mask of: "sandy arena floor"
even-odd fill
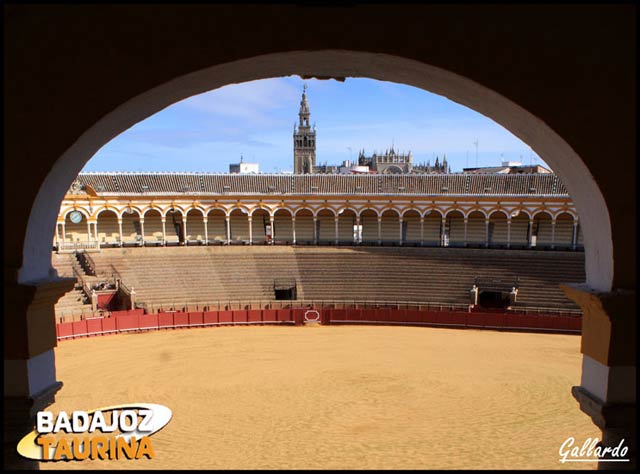
[[[580,338],[575,336],[403,327],[326,326],[322,327],[230,327],[164,331],[60,342],[56,351],[58,378],[65,383],[50,411],[89,410],[103,406],[135,402],[161,403],[173,409],[173,420],[151,439],[156,456],[151,460],[95,461],[42,463],[42,469],[179,469],[290,469],[294,468],[357,469],[595,469],[596,463],[559,463],[558,448],[569,435],[581,443],[600,434],[572,397],[569,389],[580,382]]]

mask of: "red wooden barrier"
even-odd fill
[[[102,327],[101,320],[99,319],[89,319],[91,320],[86,320],[87,324],[87,329],[88,333],[94,333],[98,334],[102,332]]]
[[[82,336],[86,335],[87,331],[87,323],[86,319],[81,321],[75,321],[71,323],[72,325],[73,336]]]
[[[262,310],[248,310],[248,321],[253,322],[258,322],[262,321]]]
[[[221,323],[231,324],[233,321],[233,312],[231,311],[219,311],[218,316],[220,324]]]
[[[188,313],[181,312],[177,312],[175,313],[174,314],[174,324],[176,327],[187,326],[189,325],[189,317]]]
[[[57,324],[58,329],[59,337],[69,337],[73,336],[73,325],[72,321],[67,323],[61,323]]]
[[[121,315],[116,318],[116,326],[119,331],[128,330],[134,330],[139,329],[139,319],[138,315]]]
[[[159,328],[166,327],[174,327],[174,313],[170,312],[161,312],[163,313],[158,313],[158,322]]]
[[[270,309],[266,309],[261,311],[263,312],[262,313],[263,321],[269,321],[269,322],[273,321],[277,321],[277,315],[276,310]]]
[[[192,312],[188,313],[188,320],[190,325],[202,325],[204,322],[204,317],[203,312]]]
[[[418,312],[419,322],[424,323],[430,324],[437,323],[438,321],[437,315],[434,311],[428,310],[423,310]]]
[[[140,328],[145,329],[157,329],[159,325],[159,314],[151,314],[139,316],[139,320]]]
[[[117,327],[115,318],[103,318],[102,320],[101,318],[102,327],[102,331],[105,332],[112,332],[117,330]]]
[[[275,311],[277,311],[277,312],[276,316],[278,321],[293,321],[293,316],[291,310],[287,309],[280,309]]]
[[[233,310],[232,313],[233,322],[242,323],[246,323],[248,320],[247,310]]]
[[[330,325],[331,323],[331,316],[329,311],[325,309],[321,308],[312,308],[314,309],[320,313],[320,316],[321,324],[326,325]]]
[[[207,324],[217,324],[218,322],[218,311],[206,311],[208,312],[204,312],[204,323]]]
[[[345,310],[343,309],[331,309],[330,312],[330,317],[332,321],[343,321],[347,319]]]

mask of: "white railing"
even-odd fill
[[[100,241],[68,242],[58,242],[57,247],[57,252],[62,252],[80,250],[100,250]]]

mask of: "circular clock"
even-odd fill
[[[82,220],[82,213],[81,213],[78,211],[73,211],[69,216],[70,219],[72,223],[77,224],[81,222]]]

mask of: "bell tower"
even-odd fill
[[[299,123],[294,125],[293,141],[294,147],[294,174],[308,174],[314,172],[316,161],[316,138],[315,123],[312,129],[310,125],[310,113],[306,95],[307,84],[304,84],[302,98],[300,104],[299,119]]]

